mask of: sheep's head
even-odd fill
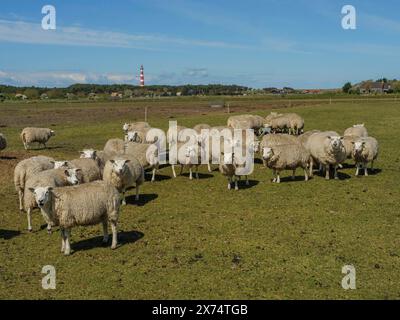
[[[96,151],[92,149],[86,149],[80,152],[80,158],[95,159],[96,159]]]
[[[73,168],[75,169],[66,169],[64,172],[64,173],[67,178],[68,183],[71,185],[75,185],[79,184],[80,180],[80,176],[79,176],[82,170],[78,168]]]
[[[233,152],[228,152],[223,154],[223,161],[225,165],[229,164],[233,164],[234,154]]]
[[[355,128],[360,127],[364,127],[365,126],[364,123],[362,124],[356,124],[352,126]]]
[[[191,146],[186,146],[185,151],[185,156],[187,165],[188,164],[192,162],[191,160],[196,158],[196,150],[195,146],[189,145]]]
[[[43,207],[50,201],[51,197],[51,193],[53,189],[52,187],[39,187],[35,188],[29,188],[29,189],[33,194],[35,198],[35,200],[39,208],[41,208]]]
[[[114,172],[118,175],[122,175],[126,169],[126,164],[130,162],[130,160],[128,159],[120,159],[118,160],[110,160],[110,161],[112,164],[112,168]]]
[[[129,130],[129,124],[127,123],[125,123],[122,128],[123,128],[123,131],[126,132]]]
[[[335,136],[328,136],[329,142],[332,149],[337,150],[343,147],[343,142],[342,142],[344,138],[343,137]]]
[[[64,168],[68,168],[69,166],[69,165],[68,161],[55,161],[54,164],[54,169]]]
[[[263,159],[266,160],[270,159],[273,155],[274,154],[272,148],[268,147],[264,147],[263,150]]]
[[[361,153],[363,150],[365,146],[365,141],[357,140],[359,141],[352,142],[352,143],[354,146],[354,152],[357,153]]]

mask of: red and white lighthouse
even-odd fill
[[[145,83],[144,76],[144,70],[143,65],[141,65],[140,72],[140,86],[143,87],[144,87]]]

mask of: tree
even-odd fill
[[[28,98],[29,99],[38,99],[39,97],[39,92],[38,90],[33,88],[29,88],[24,91],[24,96],[25,94]]]
[[[344,93],[349,93],[350,89],[351,91],[352,85],[350,82],[347,82],[343,87],[342,89]]]

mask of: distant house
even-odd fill
[[[359,88],[361,94],[370,93],[381,94],[388,93],[391,89],[391,88],[390,84],[383,82],[366,82],[362,84],[361,84]]]
[[[27,98],[27,96],[23,94],[19,94],[21,93],[15,95],[16,100],[17,99],[22,100],[26,100]]]

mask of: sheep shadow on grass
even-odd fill
[[[280,178],[280,182],[282,183],[299,182],[305,182],[305,178],[304,175],[297,175],[293,178],[295,179],[292,179],[292,176],[281,176]],[[310,176],[309,179],[312,179]],[[271,180],[272,182],[272,179]]]
[[[199,171],[198,176],[199,174],[199,180],[205,179],[209,179],[215,177],[211,174],[207,173],[200,173]],[[189,177],[190,173],[186,172],[185,172],[180,176]],[[193,180],[197,180],[195,172],[193,172]],[[179,177],[179,174],[178,175]]]
[[[99,236],[92,238],[79,241],[75,243],[71,243],[71,248],[75,251],[84,251],[89,250],[100,247],[110,247],[112,239],[111,233],[107,245],[102,242],[104,236]],[[144,233],[137,231],[122,231],[118,233],[118,247],[128,244],[134,243],[144,237]]]
[[[18,158],[14,156],[9,156],[3,155],[5,156],[0,156],[0,160],[15,160]]]
[[[249,189],[254,187],[258,185],[259,183],[259,181],[255,180],[249,180],[248,179],[249,183],[250,184],[246,185],[246,181],[243,179],[242,179],[238,181],[238,185],[239,189]]]
[[[8,240],[13,238],[19,235],[20,235],[21,232],[20,231],[10,230],[0,229],[0,239]]]
[[[152,201],[158,198],[158,196],[159,195],[151,193],[153,194],[139,194],[139,199],[137,202],[135,199],[135,195],[130,195],[126,197],[126,201],[127,205],[132,205],[143,206]]]
[[[343,172],[339,171],[338,172],[338,179],[341,180],[346,180],[351,179],[351,176]],[[314,172],[314,177],[317,176],[324,178],[325,178],[325,173],[319,171],[315,171],[317,172]],[[331,169],[330,175],[330,179],[334,180],[334,174],[332,170]]]
[[[155,181],[159,181],[170,180],[172,177],[171,176],[159,174],[157,173],[155,176]],[[151,173],[146,173],[145,178],[146,181],[151,181],[152,173],[150,172]]]

